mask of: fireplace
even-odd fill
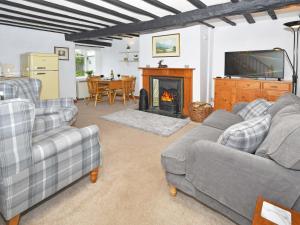
[[[193,68],[160,68],[142,67],[143,83],[143,87],[148,93],[148,99],[150,110],[160,114],[164,114],[172,116],[181,117],[185,117],[189,116],[189,105],[191,104],[193,97]],[[163,101],[167,96],[163,95],[164,99],[158,97],[163,94],[163,89],[159,89],[159,84],[164,87],[164,89],[171,93],[167,93],[173,95],[173,100],[169,101]],[[166,84],[171,86],[165,86],[165,80],[168,84]],[[173,112],[178,109],[178,113]],[[174,92],[174,88],[176,91],[174,97]],[[158,88],[154,88],[155,84]],[[161,93],[158,92],[161,90]],[[155,93],[152,92],[155,91]]]
[[[176,78],[172,77],[160,77],[152,76],[150,79],[150,110],[155,111],[159,113],[168,115],[172,116],[181,116],[183,104],[183,78],[177,77]]]

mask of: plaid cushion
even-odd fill
[[[0,95],[4,97],[4,100],[16,98],[18,97],[18,87],[16,85],[5,83],[0,83]]]
[[[27,168],[32,165],[31,158],[32,157],[31,150],[31,141],[32,143],[31,133],[33,128],[34,116],[34,106],[29,100],[15,99],[0,101],[0,174],[1,178],[10,176],[18,173],[22,170]]]
[[[259,116],[265,115],[267,111],[272,104],[272,103],[267,101],[263,99],[258,99],[253,101],[248,104],[241,110],[236,114],[240,115],[244,120],[248,120]]]
[[[13,85],[18,87],[18,97],[24,99],[29,99],[33,102],[36,103],[38,102],[41,88],[41,81],[37,79],[25,78],[18,78],[16,79],[12,79],[3,81],[0,83],[5,83]]]
[[[218,139],[218,143],[227,146],[247,152],[254,153],[258,147],[264,139],[268,132],[271,122],[271,116],[269,113],[268,115],[257,117],[234,125],[226,129],[223,133]]]
[[[34,125],[32,133],[32,136],[36,136],[40,134],[56,128],[57,128],[67,124],[66,123],[62,121],[61,116],[58,114],[53,114],[49,115],[45,115],[36,116],[35,118]]]

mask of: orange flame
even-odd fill
[[[161,96],[161,100],[163,101],[170,102],[174,100],[173,96],[167,91],[164,91]]]

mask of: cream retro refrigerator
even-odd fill
[[[27,76],[41,80],[42,84],[41,91],[41,99],[54,99],[59,97],[59,84],[58,61],[58,55],[54,54],[42,53],[26,53],[21,56],[21,71],[23,76]]]

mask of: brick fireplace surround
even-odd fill
[[[182,114],[185,116],[189,116],[189,113],[188,108],[193,98],[192,94],[193,92],[193,68],[152,68],[143,67],[138,69],[142,69],[143,81],[143,88],[147,90],[148,93],[150,93],[150,77],[178,77],[183,78],[184,83],[183,100],[183,105]],[[150,100],[149,98],[149,102],[151,102]],[[150,94],[149,97],[150,99]]]

